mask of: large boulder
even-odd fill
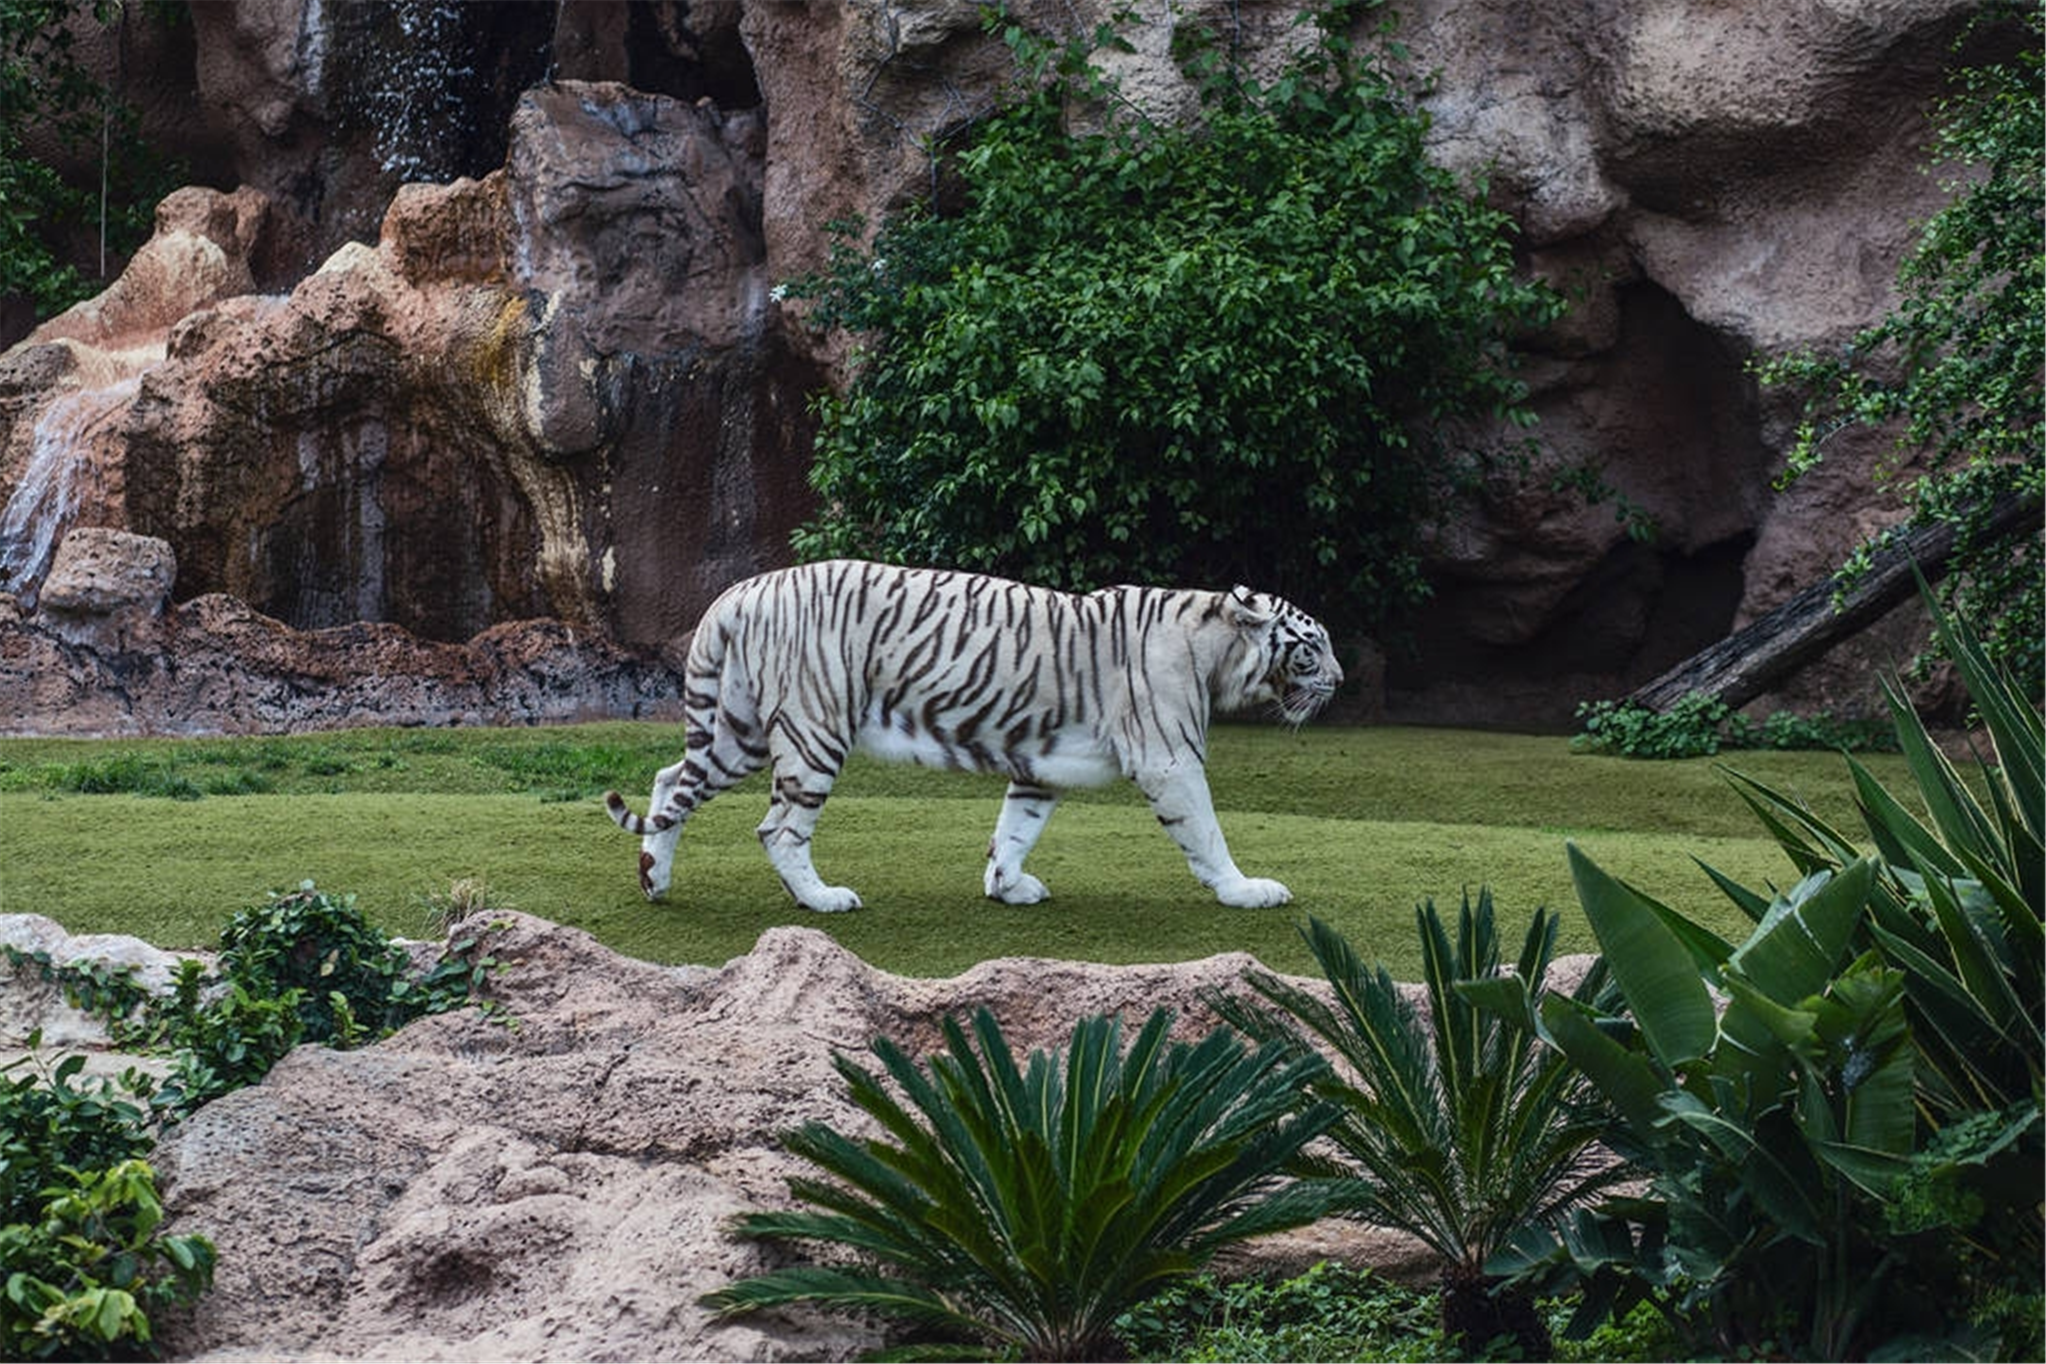
[[[940,1019],[989,1006],[1018,1050],[1060,1045],[1080,1015],[1118,1011],[1133,1025],[1157,1006],[1174,1008],[1182,1037],[1213,1026],[1203,993],[1237,986],[1250,958],[1237,953],[1179,965],[1115,966],[1010,959],[985,963],[951,980],[906,979],[873,970],[814,929],[770,928],[751,953],[719,968],[663,967],[614,955],[585,934],[515,913],[487,911],[449,930],[501,964],[485,981],[493,1013],[470,1010],[418,1021],[380,1044],[348,1052],[301,1046],[259,1085],[216,1100],[170,1132],[155,1154],[175,1230],[208,1234],[221,1252],[214,1290],[164,1334],[174,1355],[200,1358],[843,1359],[881,1343],[875,1327],[793,1311],[718,1324],[696,1300],[702,1294],[772,1263],[773,1251],[729,1240],[724,1226],[736,1212],[790,1204],[784,1178],[807,1169],[780,1148],[777,1133],[810,1120],[867,1131],[831,1065],[834,1050],[858,1056],[880,1035],[921,1056],[941,1046]],[[1336,1255],[1409,1273],[1426,1269],[1412,1242],[1353,1224],[1330,1224],[1311,1236],[1264,1244],[1236,1267],[1297,1267],[1304,1256]]]

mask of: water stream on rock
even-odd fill
[[[52,400],[36,420],[30,459],[21,479],[0,514],[0,589],[19,595],[25,607],[33,608],[58,543],[78,512],[82,485],[91,472],[91,436],[105,423],[127,409],[137,395],[140,377],[130,377],[107,387],[69,391]]]

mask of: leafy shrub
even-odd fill
[[[1117,1321],[1116,1338],[1131,1359],[1235,1363],[1239,1361],[1433,1361],[1456,1358],[1508,1360],[1525,1357],[1508,1337],[1495,1338],[1478,1351],[1459,1349],[1440,1329],[1440,1294],[1394,1281],[1369,1270],[1324,1261],[1291,1278],[1224,1281],[1206,1273],[1184,1281],[1135,1306]],[[1680,1357],[1678,1342],[1660,1316],[1644,1305],[1629,1316],[1601,1326],[1582,1342],[1559,1340],[1552,1358],[1567,1361],[1666,1360]],[[1569,1310],[1558,1300],[1542,1303],[1544,1317],[1560,1329]]]
[[[150,1311],[194,1299],[210,1283],[214,1250],[203,1236],[159,1236],[161,1213],[150,1168],[140,1158],[153,1143],[149,1128],[152,1087],[148,1077],[132,1070],[115,1079],[80,1080],[85,1058],[72,1054],[47,1069],[28,1055],[0,1068],[0,1296],[0,1354],[12,1359],[118,1357],[150,1349]],[[41,1043],[38,1034],[29,1039],[30,1052]]]
[[[30,1053],[0,1067],[0,1221],[12,1223],[30,1220],[43,1201],[43,1190],[65,1169],[104,1168],[146,1152],[151,1143],[147,1128],[152,1087],[147,1075],[132,1070],[117,1079],[79,1079],[86,1058],[71,1054],[47,1069],[31,1055],[40,1044],[40,1033],[29,1038]]]
[[[211,1285],[216,1251],[203,1235],[159,1235],[163,1212],[149,1164],[129,1158],[102,1169],[65,1170],[47,1190],[41,1212],[30,1220],[0,1225],[0,1264],[6,1267],[5,1289],[0,1289],[0,1345],[12,1359],[100,1359],[154,1353],[150,1313],[195,1300]]]
[[[1499,1263],[1514,1270],[1561,1267],[1561,1279],[1530,1276],[1552,1288],[1586,1276],[1586,1321],[1649,1296],[1683,1325],[1695,1350],[1783,1349],[1814,1360],[1856,1357],[1873,1342],[1937,1328],[1939,1298],[1906,1292],[1906,1266],[1884,1244],[1870,1190],[1902,1165],[1913,1144],[1912,1056],[1899,974],[1848,949],[1872,879],[1870,863],[1857,861],[1842,876],[1809,879],[1777,902],[1746,942],[1733,948],[1604,874],[1573,847],[1570,856],[1582,903],[1626,1004],[1622,1015],[1551,997],[1538,1010],[1545,1033],[1613,1100],[1625,1123],[1616,1140],[1652,1173],[1651,1193],[1581,1214],[1560,1235],[1544,1230],[1523,1235]],[[1721,1014],[1708,983],[1730,997]]]
[[[2017,1297],[2038,1304],[2037,1266],[2046,1255],[2037,1210],[2046,1199],[2046,1121],[2040,1107],[2046,1048],[2046,857],[2041,825],[2046,822],[2046,723],[2024,694],[2016,665],[1996,662],[1969,624],[1931,606],[1941,651],[1955,661],[1989,737],[1993,758],[1981,761],[1971,784],[1933,741],[1897,686],[1885,684],[1892,720],[1916,787],[1911,805],[1886,789],[1864,767],[1849,760],[1867,835],[1882,859],[1859,942],[1901,971],[1916,1053],[1916,1088],[1927,1131],[1889,1194],[1886,1219],[1900,1235],[1944,1224],[1967,1251],[1959,1270],[1984,1302],[2015,1284]],[[1737,779],[1745,796],[1802,873],[1832,875],[1856,853],[1851,841],[1799,805],[1753,780]],[[2037,1354],[2041,1317],[2034,1310],[2025,1322],[2019,1357]],[[1717,879],[1750,914],[1761,897]]]
[[[1884,722],[1841,719],[1825,714],[1807,717],[1784,711],[1773,712],[1759,723],[1732,709],[1716,696],[1691,692],[1660,712],[1634,702],[1606,700],[1580,703],[1576,714],[1582,728],[1573,749],[1646,759],[1681,759],[1714,755],[1724,749],[1895,751],[1897,744]]]
[[[1439,1330],[1439,1309],[1435,1294],[1417,1292],[1365,1270],[1325,1261],[1296,1276],[1276,1281],[1249,1279],[1224,1282],[1206,1274],[1190,1278],[1134,1306],[1115,1323],[1116,1339],[1132,1359],[1180,1360],[1435,1360],[1450,1357],[1450,1346]]]
[[[1986,723],[1997,758],[1978,773],[1986,804],[1937,748],[1894,684],[1888,698],[1924,819],[1850,759],[1874,857],[1788,799],[1743,779],[1743,793],[1805,877],[1790,891],[1769,897],[1714,876],[1756,927],[1737,947],[1571,854],[1581,900],[1625,1002],[1621,1011],[1548,998],[1537,1010],[1540,1026],[1612,1099],[1626,1119],[1620,1137],[1653,1174],[1650,1193],[1578,1214],[1559,1236],[1525,1235],[1497,1264],[1535,1285],[1585,1289],[1579,1328],[1646,1299],[1668,1314],[1697,1350],[1784,1350],[1815,1359],[1968,1354],[2030,1359],[2039,1353],[2040,1204],[2046,1197],[2046,1125],[2039,1105],[2046,1045],[2041,825],[2046,813],[2046,726],[2009,669],[1995,667],[1970,629],[1933,608],[1935,624]]]
[[[17,968],[28,965],[62,986],[70,1002],[107,1020],[121,1045],[173,1051],[175,1067],[154,1101],[157,1112],[174,1118],[187,1115],[212,1098],[261,1080],[273,1064],[302,1040],[349,1047],[384,1036],[413,1019],[465,1006],[498,962],[482,950],[477,934],[451,940],[431,968],[415,973],[408,952],[363,918],[352,895],[332,897],[308,882],[235,915],[223,933],[219,977],[209,977],[197,960],[182,962],[170,997],[154,995],[134,982],[132,970],[87,963],[55,965],[46,953],[0,949]],[[470,912],[483,907],[483,888],[459,882],[460,904]]]
[[[242,983],[229,981],[223,994],[170,1026],[169,1031],[177,1046],[172,1074],[165,1080],[157,1107],[171,1118],[183,1118],[213,1099],[259,1081],[304,1037],[305,1025],[300,1006],[304,991],[292,989],[275,996],[252,995]]]
[[[1344,1064],[1315,1078],[1313,1095],[1342,1113],[1328,1136],[1360,1172],[1339,1204],[1343,1210],[1415,1235],[1444,1261],[1442,1310],[1444,1331],[1465,1351],[1477,1350],[1498,1334],[1513,1335],[1528,1357],[1547,1357],[1551,1343],[1530,1296],[1500,1289],[1486,1265],[1521,1227],[1550,1223],[1621,1175],[1614,1162],[1594,1149],[1610,1118],[1561,1052],[1538,1041],[1531,1032],[1478,1009],[1455,983],[1492,981],[1501,971],[1500,950],[1490,893],[1482,890],[1475,908],[1466,897],[1452,939],[1431,900],[1415,909],[1423,957],[1426,1015],[1409,1003],[1383,967],[1368,969],[1347,939],[1316,918],[1301,930],[1334,995],[1335,1006],[1277,976],[1254,970],[1245,979],[1275,1010],[1219,996],[1210,1001],[1222,1016],[1258,1039],[1303,1037],[1322,1044]],[[1541,999],[1558,926],[1555,916],[1539,910],[1530,924],[1511,981],[1524,999]]]
[[[223,975],[258,999],[294,1000],[304,1040],[349,1045],[365,1031],[377,1037],[422,1012],[408,978],[409,962],[406,952],[363,918],[352,895],[330,896],[306,881],[294,892],[273,894],[265,904],[238,912],[223,932],[220,964]]]
[[[736,1282],[704,1299],[724,1315],[804,1301],[837,1310],[879,1313],[943,1337],[931,1352],[944,1357],[1101,1358],[1117,1318],[1135,1302],[1196,1270],[1224,1244],[1312,1221],[1329,1205],[1320,1184],[1280,1182],[1281,1173],[1337,1116],[1328,1105],[1297,1106],[1300,1090],[1326,1063],[1296,1048],[1273,1045],[1250,1051],[1236,1035],[1220,1030],[1194,1045],[1168,1044],[1169,1011],[1154,1012],[1125,1053],[1118,1019],[1081,1019],[1062,1053],[1033,1052],[1020,1068],[992,1013],[975,1016],[971,1042],[956,1020],[944,1021],[947,1049],[921,1066],[884,1038],[871,1045],[907,1106],[875,1074],[842,1055],[834,1061],[856,1104],[879,1123],[886,1137],[854,1141],[817,1122],[783,1135],[786,1146],[832,1178],[791,1178],[790,1191],[814,1210],[746,1214],[734,1224],[740,1237],[813,1242],[855,1251],[858,1264],[793,1266]]]
[[[1372,627],[1425,593],[1416,538],[1439,504],[1495,467],[1495,453],[1456,439],[1457,417],[1488,413],[1531,425],[1524,386],[1505,369],[1505,336],[1561,314],[1558,295],[1515,274],[1509,220],[1425,155],[1426,118],[1389,73],[1343,35],[1370,4],[1332,4],[1314,17],[1321,31],[1290,70],[1261,86],[1180,25],[1180,52],[1204,97],[1192,126],[1161,126],[1135,113],[1089,61],[1088,44],[1051,45],[996,15],[990,22],[1043,85],[981,121],[953,161],[964,199],[956,211],[923,206],[883,225],[869,250],[857,245],[861,224],[843,224],[829,273],[787,287],[818,302],[815,324],[848,328],[865,342],[843,396],[825,396],[812,476],[822,511],[795,539],[801,557],[852,553],[994,571],[1076,589],[1119,580],[1261,582]]]

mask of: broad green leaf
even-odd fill
[[[1715,1011],[1692,952],[1644,897],[1602,871],[1572,843],[1567,852],[1580,903],[1603,949],[1607,965],[1631,1009],[1653,1055],[1672,1071],[1708,1053],[1718,1032]]]

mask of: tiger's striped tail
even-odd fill
[[[618,791],[612,790],[605,793],[605,805],[612,820],[622,829],[634,835],[645,836],[662,832],[674,827],[677,821],[673,816],[654,812],[644,818],[633,811]]]

